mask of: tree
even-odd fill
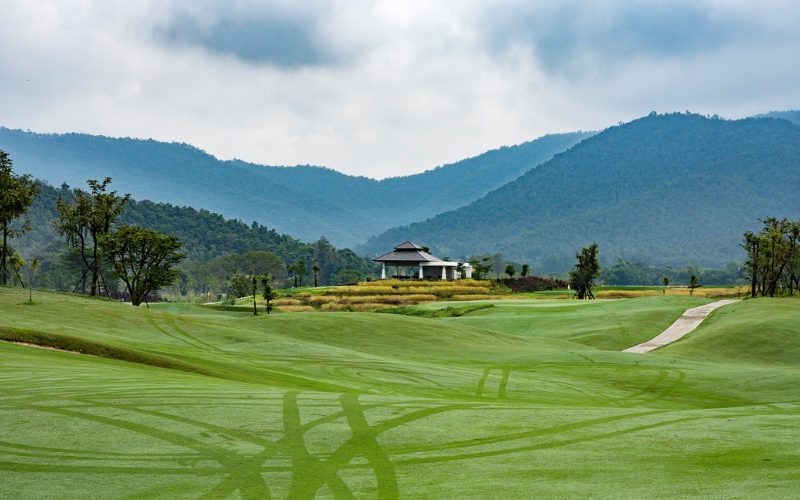
[[[698,285],[698,279],[696,275],[692,274],[690,278],[689,287],[690,291],[690,295],[693,295],[694,289],[695,289],[702,285]]]
[[[334,277],[334,283],[337,285],[352,285],[356,284],[364,279],[364,274],[356,269],[343,269],[337,273]]]
[[[530,268],[529,264],[525,263],[527,264],[523,264],[521,269],[521,273],[520,273],[522,277],[527,277],[530,273]]]
[[[600,272],[600,267],[598,259],[598,255],[599,249],[597,243],[592,244],[580,250],[576,255],[577,262],[574,269],[569,272],[571,286],[575,291],[574,296],[581,300],[589,298],[594,299],[591,289]]]
[[[513,277],[516,272],[515,268],[513,264],[508,264],[505,269],[505,273],[510,277],[508,278],[513,278]]]
[[[13,286],[15,287],[19,284],[23,287],[25,286],[24,282],[20,273],[26,264],[26,262],[22,256],[22,255],[15,251],[10,255],[8,261],[9,265],[13,271],[14,275],[13,280]]]
[[[57,201],[57,207],[59,214],[58,228],[60,233],[65,236],[68,242],[79,251],[87,270],[91,273],[90,296],[98,295],[101,264],[100,241],[108,235],[112,226],[123,210],[130,198],[129,194],[118,196],[115,191],[108,192],[107,188],[111,181],[111,177],[106,177],[102,182],[91,179],[86,182],[90,188],[90,193],[79,189],[74,189],[75,203],[71,204],[60,197]]]
[[[473,256],[468,259],[468,262],[473,266],[473,272],[475,279],[482,279],[486,277],[492,268],[492,264],[490,263],[493,257],[491,256]]]
[[[174,282],[179,272],[173,267],[186,257],[179,251],[181,244],[176,237],[159,233],[153,230],[134,226],[123,225],[103,237],[101,241],[104,253],[112,266],[113,274],[125,283],[131,297],[131,301],[134,306],[139,306],[149,293]]]
[[[28,284],[29,292],[29,303],[33,304],[32,299],[32,292],[34,280],[35,273],[39,270],[40,266],[40,262],[38,257],[34,257],[32,261],[29,264],[29,276],[28,274],[29,280]]]
[[[665,294],[666,290],[666,289],[669,285],[670,279],[669,281],[669,277],[665,275],[662,280],[663,284],[662,294]]]
[[[4,285],[8,283],[9,274],[6,261],[9,257],[9,240],[26,232],[32,228],[28,219],[24,219],[21,225],[14,227],[14,221],[25,215],[39,189],[28,174],[18,176],[13,174],[13,163],[9,155],[4,151],[0,149],[0,230],[2,230],[2,241],[0,245],[0,284]]]
[[[251,290],[251,285],[249,277],[247,275],[240,273],[234,273],[227,281],[225,287],[225,291],[231,304],[234,304],[236,298],[247,296]]]
[[[253,308],[253,312],[254,316],[257,316],[257,306],[256,297],[258,289],[258,279],[256,275],[252,276],[252,288]]]
[[[320,269],[320,267],[316,264],[314,264],[312,268],[313,271],[314,287],[318,287],[318,280]]]
[[[779,220],[775,218],[762,219],[763,226],[761,231],[757,234],[746,232],[741,245],[747,252],[745,267],[750,272],[750,297],[763,296],[772,296],[784,294],[793,295],[795,290],[800,286],[800,221]]]
[[[759,271],[759,251],[760,241],[759,237],[749,231],[744,233],[744,241],[741,245],[746,251],[748,255],[745,265],[750,272],[751,278],[751,297],[755,298],[757,294],[757,290]]]
[[[270,285],[271,275],[261,275],[261,280],[263,287],[263,296],[265,303],[265,308],[268,315],[270,314],[273,308],[271,303],[276,297]]]
[[[296,282],[294,286],[302,286],[304,277],[307,273],[306,268],[306,261],[301,259],[296,262],[293,268],[294,273]]]

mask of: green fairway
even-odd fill
[[[0,291],[0,338],[83,351],[87,356],[0,341],[0,498],[138,498],[142,497],[221,498],[345,498],[672,497],[796,497],[800,480],[800,301],[757,299],[722,308],[685,339],[651,355],[623,354],[619,350],[657,335],[684,311],[711,299],[674,296],[588,302],[533,300],[492,301],[493,307],[470,310],[457,318],[368,313],[296,313],[258,316],[182,304],[137,309],[112,302],[38,292],[29,306],[24,292],[2,287]],[[469,302],[416,305],[418,309],[469,307]]]

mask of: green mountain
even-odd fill
[[[572,266],[576,250],[596,240],[606,263],[620,257],[639,259],[652,264],[717,266],[744,257],[738,245],[743,231],[757,228],[759,218],[771,216],[797,218],[800,214],[800,128],[789,121],[765,118],[731,121],[690,114],[653,115],[610,128],[590,138],[469,205],[419,223],[392,229],[356,249],[367,255],[384,251],[395,243],[409,239],[430,246],[435,253],[455,257],[483,253],[500,253],[512,260],[531,263],[538,272],[562,272]]]
[[[353,246],[391,227],[424,219],[468,204],[591,135],[583,132],[546,136],[520,145],[493,150],[476,157],[430,170],[421,174],[382,180],[348,176],[327,168],[307,166],[287,167],[263,166],[236,160],[222,161],[191,145],[125,138],[113,138],[80,134],[43,134],[0,128],[0,148],[11,154],[17,173],[29,173],[54,185],[65,182],[73,186],[84,186],[87,178],[113,177],[113,188],[138,198],[209,210],[234,219],[257,222],[306,241],[316,241],[322,234],[339,246]]]

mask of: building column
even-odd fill
[[[446,266],[442,266],[442,274],[441,278],[442,280],[446,280]]]
[[[420,264],[419,271],[419,278],[420,280],[424,279],[423,268]]]
[[[386,280],[386,265],[384,262],[382,265],[381,278],[382,280]]]

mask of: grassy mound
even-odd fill
[[[660,354],[695,359],[710,359],[745,363],[778,364],[793,367],[800,367],[800,300],[794,299],[759,298],[751,299],[727,306],[717,311],[703,322],[693,333],[678,342],[656,351]]]
[[[712,360],[698,351],[689,355],[637,355],[609,350],[674,320],[685,309],[708,299],[670,296],[586,303],[568,301],[522,300],[423,303],[405,310],[413,314],[303,313],[252,317],[235,311],[171,304],[146,309],[71,296],[40,293],[35,306],[25,306],[22,291],[0,290],[0,323],[4,337],[94,352],[86,356],[0,342],[0,498],[203,497],[213,498],[406,497],[445,498],[462,497],[665,496],[794,496],[800,462],[795,441],[800,412],[795,392],[800,380],[799,364],[776,352],[777,366],[765,350],[763,363],[741,362],[731,355]],[[708,321],[720,322],[747,316],[778,318],[761,328],[786,349],[792,346],[796,315],[778,302],[757,300],[731,306],[731,317],[714,314]]]

